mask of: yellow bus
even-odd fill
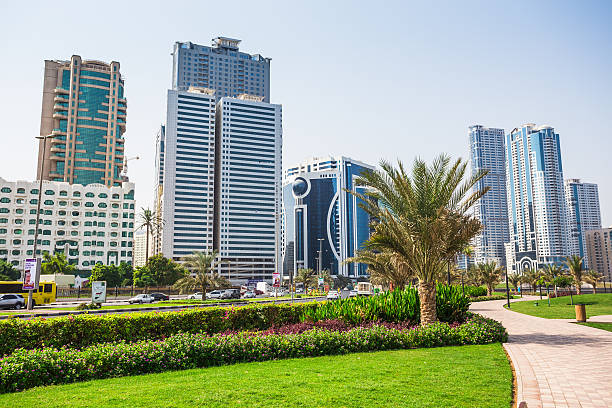
[[[56,301],[57,288],[55,282],[40,282],[38,289],[33,290],[33,305],[38,305],[51,303]],[[20,281],[0,281],[0,294],[21,294],[25,300],[27,304],[29,292],[22,289],[23,283]]]

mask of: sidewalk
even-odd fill
[[[509,334],[509,342],[504,345],[512,361],[516,374],[517,385],[516,396],[517,406],[524,408],[573,407],[587,408],[602,407],[612,407],[612,332],[575,324],[565,320],[543,319],[503,309],[504,301],[486,301],[472,304],[470,310],[501,322],[506,328]],[[530,300],[527,296],[523,300]]]

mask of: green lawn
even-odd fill
[[[522,313],[534,316],[553,319],[575,319],[575,308],[571,305],[569,295],[557,298],[552,298],[550,308],[548,305],[546,298],[535,301],[529,301],[515,302],[511,304],[511,310]],[[587,318],[592,316],[612,314],[612,294],[588,294],[584,295],[573,295],[574,303],[586,303]],[[536,301],[539,306],[534,306]]]
[[[583,323],[576,323],[578,324],[587,326],[599,329],[610,331],[612,332],[612,323],[604,323],[590,322],[587,322]]]
[[[404,350],[239,364],[235,365],[102,380],[59,386],[42,387],[19,393],[0,395],[0,407],[40,407],[42,402],[45,407],[202,407],[399,407],[510,407],[512,396],[512,373],[501,344],[451,347],[428,349]]]

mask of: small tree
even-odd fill
[[[574,283],[576,286],[577,294],[580,295],[581,293],[581,288],[583,281],[583,271],[584,273],[583,264],[583,259],[577,255],[573,255],[566,258],[565,263],[568,269],[569,274],[573,277]]]
[[[133,281],[135,286],[143,288],[144,286],[146,292],[148,287],[156,284],[155,280],[147,266],[138,267],[134,270]]]
[[[333,278],[333,287],[336,289],[342,289],[349,286],[352,282],[353,281],[349,278],[341,275],[339,275]]]
[[[597,284],[603,279],[603,275],[598,272],[593,270],[590,270],[586,272],[587,273],[583,276],[583,280],[587,283],[593,286],[593,294],[597,294]]]
[[[107,287],[116,287],[121,284],[122,280],[119,269],[116,265],[109,265],[97,264],[93,267],[90,279],[91,282],[96,281],[107,281]]]
[[[565,275],[558,275],[558,276],[554,278],[553,283],[557,286],[561,288],[569,288],[571,303],[573,306],[573,298],[571,290],[571,286],[573,282],[573,281],[572,277]]]
[[[149,258],[146,264],[153,278],[158,286],[172,285],[179,279],[184,276],[186,272],[182,266],[165,257],[160,253]]]
[[[175,285],[180,290],[190,290],[199,287],[202,292],[202,298],[204,301],[208,287],[214,287],[216,283],[221,281],[220,276],[213,274],[212,270],[214,262],[217,256],[217,252],[215,251],[208,253],[196,251],[189,255],[183,258],[184,266],[189,269],[192,275],[185,276],[177,281]]]
[[[532,293],[535,292],[539,282],[540,278],[540,271],[539,271],[535,269],[525,269],[523,272],[522,278],[522,282],[528,283],[531,287],[532,291]]]
[[[60,274],[75,274],[76,270],[75,266],[68,263],[65,253],[59,253],[52,255],[48,252],[46,250],[43,254],[43,258],[41,266],[42,274],[47,274],[51,275]]]
[[[0,259],[0,275],[2,275],[6,277],[6,279],[0,279],[1,280],[9,280],[7,281],[15,280],[19,280],[21,275],[19,271],[11,264],[5,261]]]
[[[131,286],[133,283],[133,278],[134,270],[131,264],[129,264],[125,262],[121,262],[118,268],[119,269],[119,273],[121,280],[121,286]]]
[[[300,268],[295,279],[297,283],[301,283],[304,285],[304,289],[307,289],[316,285],[317,281],[317,276],[313,269],[309,268]]]
[[[514,288],[515,292],[518,292],[518,287],[521,283],[522,276],[517,273],[511,273],[509,274],[508,275],[508,281]]]
[[[475,268],[475,275],[479,283],[480,284],[484,284],[487,288],[487,295],[492,296],[495,285],[501,281],[502,268],[499,267],[495,261],[489,261],[491,262],[477,264]]]

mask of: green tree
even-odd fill
[[[296,283],[302,283],[305,289],[317,286],[317,274],[313,269],[309,268],[300,268],[295,278]]]
[[[68,263],[65,253],[57,253],[53,255],[46,251],[43,254],[43,258],[41,266],[41,270],[42,274],[54,275],[57,274],[76,274],[76,267]]]
[[[503,269],[497,265],[496,261],[491,261],[489,262],[476,264],[474,269],[475,269],[477,278],[480,285],[485,285],[487,289],[487,295],[492,296],[495,285],[501,281],[501,276]]]
[[[531,287],[532,292],[535,292],[538,285],[541,277],[541,273],[539,270],[533,269],[524,269],[523,272],[521,281],[530,285]]]
[[[1,280],[6,280],[10,281],[15,280],[19,280],[21,275],[19,271],[11,264],[5,261],[0,259],[0,275],[4,275],[7,279],[0,279]]]
[[[373,232],[364,245],[370,250],[392,252],[397,258],[397,262],[404,264],[419,281],[418,291],[420,300],[421,323],[426,325],[437,321],[435,279],[446,271],[447,263],[465,248],[482,228],[482,224],[469,213],[474,204],[488,191],[488,187],[480,189],[476,184],[486,175],[487,171],[477,172],[465,180],[467,165],[460,159],[453,162],[447,155],[441,155],[430,165],[419,159],[415,159],[410,176],[406,171],[403,164],[399,161],[397,169],[384,160],[380,165],[382,170],[364,172],[357,180],[357,184],[366,188],[365,194],[349,191],[362,200],[361,206],[369,215]]]
[[[345,276],[339,275],[333,278],[333,287],[336,289],[342,289],[352,284],[352,280]]]
[[[185,271],[182,266],[165,257],[160,253],[149,258],[146,265],[152,277],[158,286],[172,285],[179,279],[185,275]]]
[[[572,282],[573,284],[573,279],[571,276],[565,275],[559,275],[554,278],[553,283],[557,286],[561,288],[569,288],[571,303],[573,306],[573,298],[571,288]]]
[[[118,266],[114,265],[109,265],[97,264],[93,267],[90,279],[90,281],[106,281],[107,287],[115,287],[120,286],[122,281],[119,270]]]
[[[146,232],[145,262],[148,262],[149,256],[149,243],[151,231],[158,228],[158,223],[159,217],[157,217],[153,211],[148,208],[141,208],[141,212],[138,217],[139,217],[139,221],[137,227],[137,231],[144,228]]]
[[[209,253],[197,251],[183,258],[184,265],[190,273],[177,281],[174,286],[182,293],[200,288],[204,300],[208,289],[214,287],[225,286],[230,283],[226,280],[213,272],[213,265],[218,254],[215,250]]]
[[[155,280],[147,266],[137,267],[134,271],[133,276],[133,280],[134,286],[142,288],[147,288],[156,284]]]
[[[583,279],[588,284],[592,285],[593,289],[593,294],[596,294],[597,290],[597,284],[603,279],[603,275],[598,272],[594,270],[589,270],[584,274]]]
[[[573,277],[575,286],[576,286],[577,294],[580,295],[582,291],[581,292],[581,288],[583,281],[583,271],[584,273],[583,264],[583,259],[576,255],[572,255],[574,256],[569,256],[565,258],[565,263],[568,269],[569,274]]]
[[[131,286],[133,283],[133,278],[134,270],[132,265],[125,262],[121,262],[119,266],[118,266],[120,278],[121,278],[121,286],[125,287],[126,286]]]
[[[557,287],[554,283],[555,277],[563,274],[563,270],[562,270],[561,266],[554,264],[546,264],[542,266],[541,272],[545,279],[550,284],[554,286],[554,292],[556,297],[558,294]]]
[[[362,263],[367,265],[370,279],[373,284],[389,287],[390,284],[395,288],[403,288],[411,281],[413,277],[410,270],[404,262],[398,261],[396,255],[387,251],[379,252],[364,249],[356,251],[356,256],[347,259],[344,263]]]
[[[509,274],[508,275],[508,281],[514,288],[515,292],[518,292],[518,287],[522,282],[522,278],[520,274],[516,273],[511,273]]]

